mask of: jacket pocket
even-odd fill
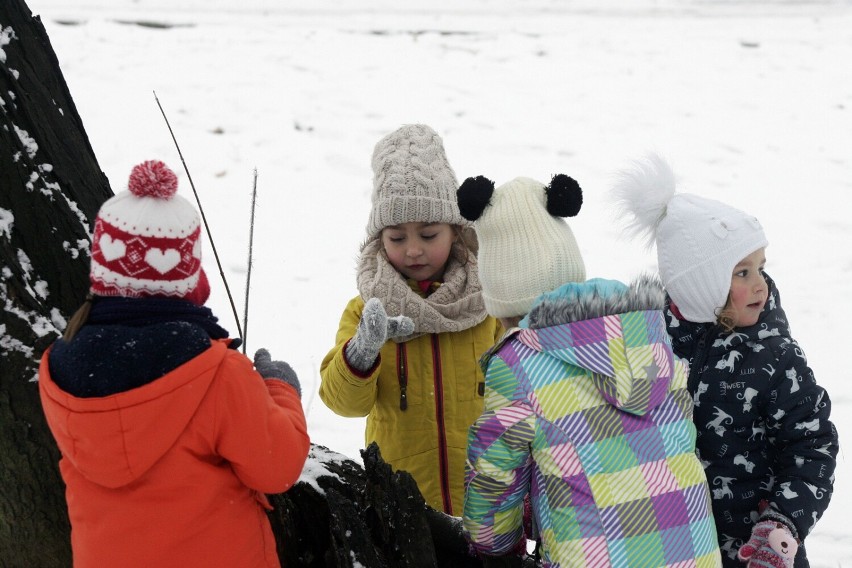
[[[452,361],[456,371],[457,391],[457,400],[464,401],[483,399],[484,395],[484,379],[479,366],[479,359],[486,351],[492,347],[492,342],[485,338],[479,338],[480,334],[470,333],[466,339],[471,348],[456,350],[460,354],[468,354],[469,359],[461,361]]]

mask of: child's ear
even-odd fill
[[[577,181],[570,177],[564,174],[555,174],[550,183],[545,189],[547,197],[546,209],[552,216],[567,217],[572,217],[577,215],[582,205],[582,191]]]
[[[466,219],[470,221],[476,221],[482,214],[489,203],[494,191],[494,182],[483,176],[468,177],[461,185],[457,191],[457,197],[460,214]]]

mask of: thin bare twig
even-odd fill
[[[252,194],[250,224],[249,245],[245,291],[244,315],[243,326],[243,342],[242,349],[244,354],[246,353],[247,343],[248,317],[249,311],[250,282],[253,263],[253,240],[255,220],[255,213],[257,190],[257,181],[258,175],[256,167],[254,173]]]
[[[195,187],[190,173],[174,133],[162,106],[155,92],[154,93],[155,99],[163,117],[176,147],[185,171],[187,175],[207,233],[208,239],[211,245],[221,278],[224,284],[226,291],[233,313],[239,336],[243,338],[243,331],[240,325],[239,319],[233,298],[226,278],[212,236],[198,193]]]

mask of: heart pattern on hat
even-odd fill
[[[117,239],[113,239],[109,234],[103,233],[98,242],[102,253],[106,261],[112,261],[123,257],[126,253],[126,246],[123,240]]]
[[[137,298],[156,297],[168,297],[186,299],[201,306],[209,295],[209,285],[201,267],[200,216],[191,203],[177,193],[177,177],[163,162],[149,160],[134,167],[128,182],[128,190],[112,197],[102,205],[95,220],[91,249],[90,290],[95,295]]]
[[[145,255],[145,262],[163,275],[174,268],[180,263],[181,257],[180,252],[175,249],[169,249],[163,250],[155,247],[149,249]]]

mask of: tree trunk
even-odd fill
[[[88,289],[89,225],[102,202],[112,195],[105,176],[100,170],[41,21],[31,13],[23,0],[0,1],[0,141],[0,256],[3,260],[0,275],[0,408],[0,546],[5,566],[70,566],[69,530],[62,482],[57,469],[58,452],[42,415],[36,380],[39,357],[83,299]]]
[[[431,568],[451,566],[461,568],[482,566],[479,560],[470,556],[461,530],[460,519],[450,517],[427,506],[412,477],[406,472],[394,472],[382,459],[377,445],[373,443],[362,454],[364,467],[317,444],[312,447],[302,480],[286,493],[269,496],[275,509],[269,515],[278,541],[278,551],[283,567],[342,568],[361,566],[368,568]]]

